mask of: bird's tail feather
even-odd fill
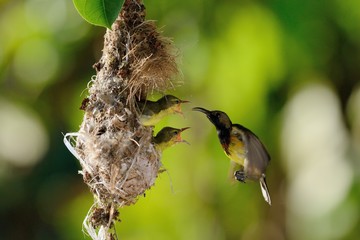
[[[266,202],[268,202],[269,205],[271,205],[271,200],[267,185],[266,183],[265,174],[263,174],[262,177],[261,177],[259,182],[260,182],[261,191],[264,198]]]

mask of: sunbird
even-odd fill
[[[140,123],[145,126],[153,126],[157,124],[160,120],[166,116],[173,114],[183,114],[181,110],[181,104],[190,102],[185,100],[181,100],[173,95],[166,95],[156,101],[151,101],[147,100],[138,102],[138,107],[141,113],[140,118]]]
[[[178,143],[183,142],[189,144],[187,141],[182,139],[181,137],[181,133],[186,130],[190,128],[188,127],[183,128],[179,129],[170,127],[165,127],[159,131],[155,137],[153,137],[153,143],[154,143],[157,150],[161,152],[166,149]]]
[[[245,183],[246,179],[260,182],[261,192],[266,202],[271,206],[271,200],[267,185],[265,172],[270,160],[270,156],[268,152],[257,136],[250,130],[239,124],[233,124],[227,114],[221,111],[210,111],[200,107],[196,107],[192,110],[204,113],[210,121],[216,128],[218,137],[225,153],[230,159],[233,162],[240,166],[240,170],[234,172],[235,179]]]

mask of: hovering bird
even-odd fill
[[[138,106],[141,113],[140,119],[140,123],[145,126],[153,126],[159,122],[163,118],[171,114],[183,114],[181,110],[181,104],[190,102],[185,100],[181,100],[173,95],[166,95],[156,101],[151,101],[147,100],[138,102]]]
[[[227,114],[221,111],[210,111],[200,107],[196,107],[192,110],[201,112],[205,114],[211,123],[215,125],[221,145],[226,154],[231,160],[233,162],[240,166],[240,170],[235,171],[234,175],[236,180],[243,182],[247,179],[261,182],[260,183],[261,190],[265,201],[271,205],[271,200],[265,177],[265,172],[269,162],[270,162],[270,156],[266,149],[257,136],[250,130],[239,124],[233,124]]]
[[[187,141],[182,139],[181,137],[181,133],[186,130],[190,128],[188,127],[183,128],[179,129],[170,127],[165,127],[159,131],[155,137],[153,137],[153,141],[157,150],[161,152],[166,149],[178,143],[183,142],[189,144]]]

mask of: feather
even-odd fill
[[[262,194],[266,202],[268,202],[269,205],[271,205],[271,200],[267,185],[266,183],[265,174],[262,174],[262,176],[259,180]]]

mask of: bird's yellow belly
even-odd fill
[[[246,151],[245,147],[244,142],[240,141],[239,139],[235,137],[231,137],[230,143],[228,147],[228,153],[226,153],[229,158],[234,162],[242,166],[244,166],[245,159],[246,157]]]

